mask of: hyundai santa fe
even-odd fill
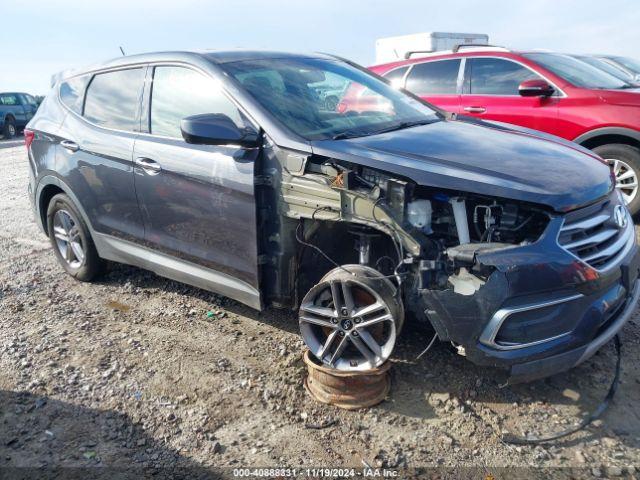
[[[472,362],[508,369],[513,382],[529,380],[565,370],[587,359],[618,332],[634,310],[640,293],[638,251],[631,217],[607,165],[599,157],[573,143],[525,129],[489,123],[474,118],[455,119],[349,61],[332,56],[236,51],[163,53],[124,57],[59,80],[28,127],[26,139],[30,163],[29,191],[38,223],[49,237],[57,259],[66,272],[80,281],[92,281],[108,260],[150,269],[157,274],[225,295],[259,310],[269,306],[297,311],[300,331],[307,346],[319,362],[339,370],[360,371],[380,366],[391,355],[406,318],[432,326],[440,341],[450,342]],[[328,108],[316,91],[326,84],[365,88],[377,108],[344,114]]]
[[[371,67],[373,71],[393,81],[396,86],[405,88],[424,99],[450,112],[490,121],[505,122],[546,132],[575,142],[595,152],[609,163],[617,178],[617,183],[632,214],[640,213],[640,91],[627,81],[621,80],[594,66],[566,54],[534,51],[513,51],[500,47],[466,47],[462,45],[449,52],[439,52],[388,64]],[[344,111],[358,109],[361,92],[352,91],[338,108]]]

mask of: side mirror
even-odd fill
[[[523,81],[519,86],[519,94],[524,97],[550,97],[555,93],[555,89],[548,83],[544,80],[540,79],[534,79]]]
[[[191,144],[214,145],[237,145],[247,148],[251,148],[259,146],[259,133],[249,127],[239,128],[226,114],[200,114],[184,118],[181,122],[181,132],[185,141]]]

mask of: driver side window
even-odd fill
[[[211,113],[225,114],[233,120],[240,128],[244,124],[240,111],[224,93],[221,86],[213,79],[189,68],[168,66],[159,66],[154,68],[153,82],[151,94],[150,127],[150,134],[175,138],[182,138],[180,123],[183,118],[193,115]]]
[[[475,95],[486,95],[519,96],[519,85],[524,81],[542,78],[523,66],[512,61],[495,58],[472,58],[467,61],[467,78],[465,82],[465,93]]]

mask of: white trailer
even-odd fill
[[[457,33],[435,32],[427,32],[393,37],[381,38],[376,41],[376,64],[386,63],[409,58],[413,55],[418,55],[422,53],[453,49],[457,45],[488,45],[489,38],[487,34]]]

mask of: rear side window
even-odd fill
[[[182,67],[155,67],[151,99],[150,134],[176,138],[182,138],[180,123],[183,118],[193,115],[209,113],[216,114],[224,114],[231,118],[238,126],[243,126],[243,121],[240,111],[224,94],[220,85],[211,78],[190,69]]]
[[[406,67],[397,68],[386,73],[382,75],[385,78],[390,81],[392,85],[400,85],[404,76],[410,66],[404,66]]]
[[[74,112],[78,114],[82,114],[82,107],[85,89],[89,78],[89,76],[85,75],[72,78],[60,84],[60,98],[63,104],[65,105]]]
[[[473,58],[467,60],[468,70],[470,77],[469,89],[471,94],[480,95],[519,95],[519,86],[523,81],[542,78],[530,70],[514,62],[495,58]],[[469,93],[468,88],[465,93]]]
[[[457,94],[457,83],[460,64],[460,59],[434,61],[425,63],[415,64],[409,73],[406,82],[406,89],[418,95],[441,94]]]
[[[30,96],[32,95],[25,94],[23,96],[27,104],[34,106],[37,106],[37,103],[34,97]]]
[[[140,96],[144,78],[144,68],[122,70],[95,75],[88,88],[85,101],[84,116],[88,120],[100,126],[121,130],[131,131],[138,130],[136,119]]]

